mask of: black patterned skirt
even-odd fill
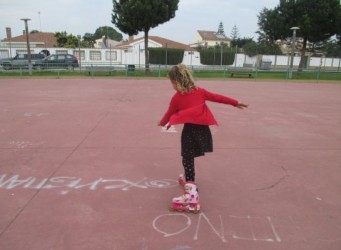
[[[201,125],[186,123],[183,128],[181,138],[181,155],[186,158],[192,158],[202,156],[207,152],[213,152],[213,144],[211,132],[209,126],[205,125]]]

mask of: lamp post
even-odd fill
[[[28,65],[29,70],[29,74],[32,75],[32,70],[31,55],[29,39],[28,25],[28,21],[32,20],[28,18],[21,18],[23,19],[19,19],[25,22],[25,31],[26,35],[27,49]]]
[[[296,35],[296,31],[300,28],[298,27],[294,27],[290,28],[293,32],[291,48],[291,59],[290,63],[289,78],[290,80],[292,77],[293,68],[294,54],[295,47]]]
[[[81,54],[80,50],[81,42],[81,35],[77,35],[78,41],[78,48],[79,62],[79,69],[81,73]]]
[[[39,18],[40,28],[40,32],[42,32],[41,23],[41,17],[40,16],[41,12],[39,10],[38,12]]]

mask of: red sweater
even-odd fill
[[[167,111],[164,115],[160,122],[160,126],[164,126],[169,122],[169,126],[176,124],[189,123],[203,125],[216,125],[218,124],[209,108],[205,103],[205,101],[210,101],[220,103],[229,104],[234,106],[238,106],[238,101],[228,97],[213,93],[201,88],[197,88],[190,92],[182,94],[181,92],[177,91],[172,98]]]

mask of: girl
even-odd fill
[[[184,195],[174,198],[173,197],[171,209],[173,210],[197,212],[200,210],[199,197],[195,180],[194,158],[202,156],[207,152],[213,152],[213,147],[212,136],[210,130],[209,125],[217,125],[217,121],[204,101],[210,101],[232,105],[241,109],[246,108],[249,106],[231,98],[210,92],[202,88],[196,87],[190,70],[184,64],[180,64],[173,67],[168,74],[173,87],[176,92],[171,100],[167,111],[161,120],[158,125],[163,126],[168,124],[167,129],[172,125],[177,124],[184,124],[183,130],[181,136],[181,149],[182,163],[184,168],[185,178],[180,174],[179,182],[184,188]]]

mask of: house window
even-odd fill
[[[68,51],[66,50],[56,50],[56,54],[68,54]]]
[[[18,55],[23,54],[27,54],[27,50],[16,50],[16,54],[20,54]]]
[[[0,58],[8,58],[9,56],[9,51],[7,50],[0,50]]]
[[[79,54],[79,50],[74,50],[73,53],[73,55],[77,57],[78,59],[85,60],[85,51],[84,50],[80,50],[80,56]]]
[[[99,51],[90,51],[90,60],[100,61],[101,59],[101,52]]]
[[[115,51],[106,51],[106,59],[107,61],[111,61],[112,60],[117,61],[117,52]]]

